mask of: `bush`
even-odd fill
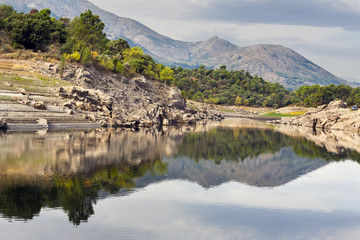
[[[79,62],[81,58],[81,54],[80,53],[76,51],[77,52],[75,52],[71,54],[65,54],[65,59],[72,62],[76,61],[74,62]]]
[[[115,56],[119,55],[123,55],[122,54],[125,50],[130,49],[130,45],[128,43],[125,39],[116,39],[118,40],[111,41],[107,43],[107,50],[110,52],[108,53]]]
[[[86,66],[90,65],[92,61],[92,54],[91,49],[87,48],[86,48],[82,51],[81,58],[81,63]]]
[[[23,48],[34,50],[40,50],[45,51],[49,44],[58,42],[59,44],[63,43],[66,38],[67,33],[64,24],[50,17],[51,11],[48,9],[44,9],[39,12],[33,11],[28,14],[18,13],[14,13],[8,17],[5,21],[5,28],[8,35],[12,41],[14,46],[18,48]]]

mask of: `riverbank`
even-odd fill
[[[305,114],[295,117],[287,118],[281,118],[281,120],[272,121],[269,123],[275,123],[284,125],[297,126],[301,126],[310,128],[314,131],[321,130],[340,130],[360,135],[360,112],[349,109],[346,103],[341,100],[337,101],[334,101],[328,104],[320,106],[317,108],[310,111]]]
[[[128,77],[99,70],[94,68],[88,68],[78,65],[66,64],[60,72],[60,63],[56,61],[30,60],[22,60],[5,58],[0,56],[0,114],[1,128],[13,130],[62,129],[74,128],[74,129],[107,127],[122,128],[131,128],[174,125],[179,124],[190,124],[203,123],[208,120],[220,120],[224,117],[212,106],[205,104],[197,109],[189,108],[182,97],[179,89],[165,85],[157,81],[140,76]]]

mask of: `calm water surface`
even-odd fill
[[[200,127],[193,129],[142,130],[138,132],[126,131],[107,131],[35,133],[31,134],[8,133],[0,135],[0,239],[239,239],[358,239],[360,232],[360,154],[350,149],[342,149],[337,153],[330,152],[314,143],[299,137],[291,137],[261,125],[254,127],[243,123],[234,127]]]

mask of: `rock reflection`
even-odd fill
[[[0,138],[0,166],[1,176],[26,178],[34,175],[41,176],[52,176],[55,174],[63,176],[81,174],[85,175],[97,170],[99,167],[110,166],[126,163],[132,165],[138,165],[143,162],[152,161],[160,159],[162,155],[170,155],[175,153],[181,139],[181,129],[175,132],[171,131],[168,134],[154,130],[143,130],[139,132],[125,131],[98,131],[67,133],[52,133],[42,136],[30,134],[26,135],[20,135],[16,134],[4,135]]]

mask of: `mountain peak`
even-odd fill
[[[207,40],[220,40],[220,38],[216,35],[215,35],[209,39]]]
[[[227,53],[234,51],[237,47],[237,46],[233,44],[226,40],[218,38],[219,37],[215,36],[209,39],[195,44],[190,50],[192,59],[205,59],[218,56]]]
[[[222,39],[215,35],[216,36],[212,37],[209,39],[198,43],[197,46],[203,46],[212,47],[220,49],[225,52],[232,51],[236,48],[239,47],[226,40]]]

